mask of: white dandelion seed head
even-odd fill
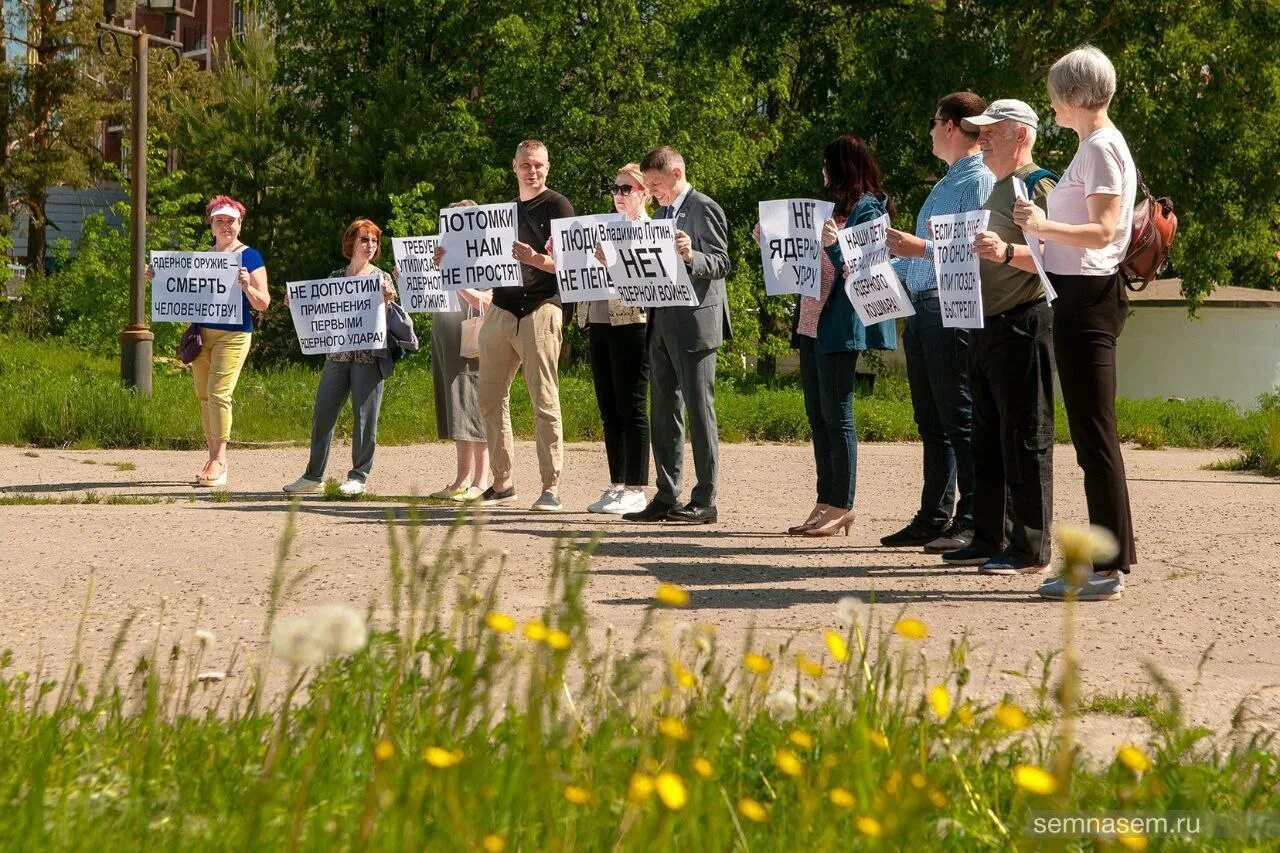
[[[300,667],[317,665],[323,661],[325,654],[325,649],[317,639],[313,630],[311,620],[301,616],[289,616],[278,619],[273,627],[271,635],[271,648],[275,655],[293,666]]]
[[[799,690],[798,697],[798,705],[802,710],[809,711],[817,707],[823,700],[821,693],[812,686],[802,685]]]
[[[836,603],[836,619],[840,625],[847,628],[859,623],[862,604],[855,596],[844,596]]]
[[[362,615],[352,607],[342,604],[333,604],[319,607],[312,611],[309,616],[314,638],[327,655],[339,657],[348,656],[357,652],[364,647],[368,639],[368,632]]]
[[[795,692],[790,690],[779,690],[771,693],[766,697],[765,704],[766,708],[772,717],[783,722],[791,720],[796,716],[798,701]]]
[[[195,638],[203,648],[208,648],[213,647],[216,643],[216,636],[212,631],[205,629],[197,629],[194,633]]]
[[[686,621],[679,621],[674,626],[674,634],[677,643],[682,646],[687,642],[694,633],[694,629],[692,624]]]

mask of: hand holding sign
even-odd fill
[[[1057,297],[1056,292],[1048,278],[1044,268],[1039,236],[1035,231],[1024,227],[1023,233],[1048,302],[1052,303]],[[1016,179],[1014,183],[1015,203],[1015,222],[1018,204],[1025,202],[1041,216],[1040,208],[1029,200],[1027,190],[1023,181]],[[1032,217],[1029,213],[1026,218],[1030,221]]]
[[[617,297],[617,293],[612,286],[603,256],[599,249],[600,241],[604,238],[607,223],[623,221],[618,213],[552,219],[550,224],[552,236],[549,241],[555,264],[557,283],[562,303],[605,300]]]
[[[1020,181],[1015,181],[1015,194],[1018,196],[1015,201],[1013,212],[1013,219],[1018,226],[1025,231],[1039,232],[1042,228],[1046,221],[1046,216],[1042,210],[1025,196],[1025,187],[1021,187],[1022,193],[1018,193]]]
[[[151,253],[151,262],[148,269],[151,274],[151,318],[153,322],[177,322],[239,325],[242,321],[242,284],[248,284],[248,273],[242,269],[238,252],[180,252],[156,251]]]
[[[381,273],[367,276],[334,278],[286,283],[286,290],[290,310],[303,354],[309,355],[386,348],[386,306],[388,288],[383,282]]]
[[[407,313],[434,313],[455,312],[461,310],[461,305],[455,293],[443,289],[439,264],[436,259],[441,253],[438,236],[392,238],[393,253],[395,260],[395,275],[404,292],[404,308]]]
[[[677,230],[675,234],[675,250],[677,254],[686,264],[692,262],[692,255],[691,240],[688,234],[682,231]]]
[[[839,232],[839,239],[846,269],[845,291],[859,318],[866,326],[900,317],[912,316],[915,312],[890,263],[887,242],[889,217],[885,214],[872,221],[859,224]]]
[[[799,294],[817,297],[821,290],[821,269],[823,222],[829,220],[834,208],[833,203],[809,199],[783,199],[759,202],[760,244],[766,291],[768,295]]]
[[[611,280],[621,299],[627,304],[642,307],[697,306],[698,300],[687,273],[675,249],[676,233],[673,221],[665,220],[609,222],[605,227],[605,239],[601,241],[601,248]]]
[[[442,288],[451,291],[466,288],[488,288],[523,285],[521,261],[514,259],[517,240],[515,203],[444,209],[440,212],[441,244],[445,251],[441,259]],[[531,257],[535,254],[527,244],[521,244]]]
[[[944,328],[983,328],[984,316],[978,257],[974,249],[975,237],[987,228],[990,213],[986,209],[957,214],[933,216],[930,220],[934,243],[934,267]]]

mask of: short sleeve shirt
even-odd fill
[[[1120,196],[1121,208],[1111,241],[1104,247],[1097,249],[1084,249],[1046,240],[1044,254],[1046,270],[1055,274],[1104,276],[1115,273],[1123,260],[1130,239],[1137,183],[1136,168],[1124,137],[1113,125],[1101,128],[1082,141],[1071,163],[1048,198],[1048,219],[1057,222],[1079,225],[1090,223],[1087,198],[1096,194]]]
[[[242,295],[242,322],[238,324],[199,324],[203,328],[226,331],[243,332],[254,332],[254,327],[251,307],[247,295]],[[241,251],[241,267],[251,273],[265,266],[263,258],[257,250],[246,246]]]
[[[1014,266],[996,261],[980,260],[980,273],[984,313],[989,318],[1022,304],[1045,297],[1038,273],[1022,271]],[[1022,229],[1013,221],[1012,212],[1015,196],[1014,182],[1022,182],[1039,168],[1033,163],[1025,165],[996,183],[984,207],[990,214],[988,228],[1006,242],[1017,245],[1026,245]],[[1055,184],[1051,178],[1045,177],[1038,181],[1030,194],[1031,200],[1044,209],[1049,192]]]

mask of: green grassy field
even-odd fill
[[[171,359],[157,364],[152,398],[142,399],[121,388],[115,361],[89,356],[58,343],[0,335],[0,425],[0,444],[82,447],[193,448],[203,445],[190,375]],[[1272,399],[1265,408],[1245,413],[1219,400],[1152,400],[1118,400],[1118,419],[1121,438],[1146,447],[1242,447],[1239,467],[1280,471],[1280,405]],[[233,441],[242,444],[283,442],[306,443],[310,430],[311,409],[320,364],[316,362],[267,372],[245,371],[236,390]],[[723,382],[717,390],[717,407],[722,441],[807,441],[810,433],[797,380],[791,376],[772,382]],[[387,445],[437,441],[430,370],[424,353],[403,360],[387,384],[379,426],[379,441]],[[905,378],[890,374],[878,377],[873,394],[858,399],[855,408],[860,441],[913,441],[917,437]],[[571,442],[601,438],[599,417],[588,371],[579,365],[562,375],[561,398],[565,436]],[[519,437],[533,437],[532,414],[524,384],[517,380],[512,393],[513,428]],[[1055,435],[1060,443],[1069,440],[1065,415],[1059,401]],[[349,412],[339,421],[338,435],[350,434]]]

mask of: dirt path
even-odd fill
[[[874,597],[890,620],[902,607],[930,626],[926,652],[941,659],[952,639],[969,632],[976,689],[989,699],[1030,693],[1030,682],[1006,672],[1037,668],[1037,655],[1059,648],[1061,606],[1034,597],[1037,577],[991,578],[947,568],[926,554],[880,548],[877,538],[903,524],[914,509],[919,487],[919,445],[864,445],[859,448],[858,521],[850,539],[805,541],[778,534],[810,506],[812,460],[807,446],[743,445],[722,446],[721,522],[713,527],[643,526],[578,511],[550,517],[524,510],[537,494],[533,445],[518,448],[519,505],[491,513],[485,544],[510,552],[503,605],[516,616],[529,616],[541,605],[552,540],[558,535],[609,531],[594,562],[586,597],[598,627],[613,625],[621,637],[632,637],[658,580],[682,584],[693,593],[691,618],[717,624],[723,649],[738,649],[746,629],[754,623],[765,645],[798,633],[798,647],[817,653],[841,596]],[[174,635],[190,629],[199,599],[224,652],[236,642],[253,643],[259,634],[270,572],[287,508],[278,491],[306,462],[303,448],[234,451],[230,499],[220,503],[186,485],[199,466],[198,454],[181,452],[40,450],[0,447],[0,491],[45,497],[136,495],[174,500],[154,505],[0,505],[0,573],[6,579],[0,648],[13,648],[16,668],[32,667],[41,655],[60,673],[71,647],[91,568],[97,580],[87,627],[87,658],[102,654],[130,607],[140,607],[139,633]],[[1280,718],[1280,644],[1276,616],[1280,587],[1280,481],[1242,474],[1205,471],[1203,466],[1232,452],[1128,450],[1127,454],[1140,558],[1123,601],[1082,606],[1079,626],[1086,697],[1152,691],[1143,663],[1149,660],[1179,687],[1193,719],[1222,729],[1246,695],[1260,726]],[[293,566],[316,566],[314,577],[288,604],[294,610],[318,602],[377,602],[386,589],[386,503],[303,502]],[[404,495],[438,489],[453,471],[449,445],[380,448],[371,487],[383,494]],[[569,445],[563,496],[567,507],[582,508],[599,494],[605,469],[601,445]],[[1078,522],[1085,518],[1081,481],[1070,446],[1056,448],[1056,518]],[[1096,749],[1133,735],[1140,722],[1099,716],[1086,729]],[[433,507],[424,522],[434,542],[449,516]],[[333,471],[340,473],[348,450],[335,447]],[[1196,682],[1202,654],[1214,647]],[[161,626],[160,599],[168,599]]]

